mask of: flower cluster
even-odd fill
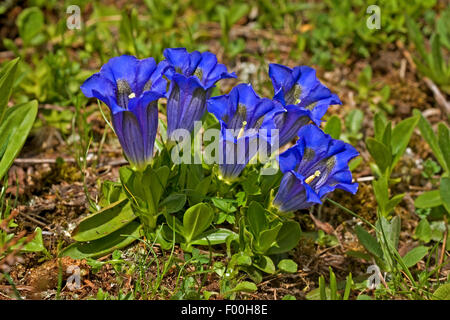
[[[219,80],[236,77],[235,73],[229,73],[225,65],[218,63],[216,56],[209,52],[189,52],[183,48],[164,49],[164,60],[157,64],[153,58],[139,60],[132,56],[125,55],[113,58],[96,73],[86,80],[80,89],[88,97],[94,97],[102,101],[110,108],[113,127],[126,157],[135,168],[142,170],[152,161],[158,124],[158,99],[167,97],[167,135],[169,140],[173,139],[175,130],[193,131],[195,121],[200,121],[207,110],[214,115],[220,124],[219,155],[220,160],[219,169],[222,177],[227,180],[235,180],[251,160],[255,158],[262,144],[266,145],[273,152],[297,138],[296,144],[278,157],[283,177],[273,205],[281,211],[292,211],[306,208],[321,201],[327,194],[338,188],[355,193],[358,185],[353,182],[347,163],[359,153],[351,146],[327,135],[318,127],[329,106],[341,103],[338,97],[318,80],[314,69],[306,66],[291,68],[277,64],[270,64],[269,73],[274,89],[273,99],[258,96],[250,84],[239,84],[226,95],[211,97],[212,89]]]

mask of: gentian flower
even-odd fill
[[[307,124],[312,120],[316,125],[320,125],[321,119],[331,104],[342,104],[337,95],[333,93],[317,79],[315,70],[307,66],[299,66],[292,69],[288,67],[278,64],[269,64],[269,73],[275,92],[274,99],[282,103],[286,107],[286,112],[278,114],[275,119],[277,126],[280,130],[280,146],[283,146],[294,138],[300,128]]]
[[[319,128],[311,124],[301,128],[298,133],[299,139],[295,145],[280,155],[279,160],[280,169],[284,174],[278,192],[275,197],[273,203],[276,208],[283,212],[293,211],[307,208],[317,203],[321,203],[321,200],[337,188],[356,194],[358,183],[352,183],[352,175],[348,167],[348,162],[359,154],[354,147],[342,141],[333,139]]]
[[[166,81],[162,76],[167,66],[167,62],[156,63],[153,58],[138,60],[135,56],[124,55],[117,57],[111,58],[100,70],[85,81],[81,87],[82,92],[89,98],[94,97],[102,101],[110,108],[113,127],[129,163],[142,170],[152,159],[158,123],[158,110],[157,103],[158,99],[164,97],[166,90]]]
[[[249,84],[239,84],[231,90],[229,94],[211,98],[208,101],[208,111],[214,114],[221,126],[221,134],[219,142],[219,168],[222,175],[226,180],[231,180],[237,177],[252,158],[257,154],[258,150],[261,146],[270,147],[278,137],[277,134],[272,135],[272,130],[276,130],[275,124],[273,120],[274,114],[284,111],[282,105],[267,98],[260,98]]]
[[[236,78],[235,73],[227,73],[227,69],[224,64],[219,64],[215,55],[209,52],[202,53],[195,51],[190,53],[184,48],[174,48],[170,49],[165,49],[163,54],[171,68],[167,69],[166,75],[171,81],[167,104],[167,133],[169,140],[176,129],[184,129],[190,132],[193,131],[195,121],[200,121],[206,110],[206,101],[210,98],[211,91],[217,81],[227,78]]]

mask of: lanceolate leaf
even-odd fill
[[[214,215],[212,209],[208,205],[203,203],[201,203],[189,208],[185,213],[183,219],[183,234],[188,244],[207,229],[211,223],[213,219]]]
[[[437,137],[434,132],[430,124],[422,115],[419,110],[414,110],[413,115],[420,115],[418,126],[423,138],[425,139],[432,150],[434,155],[441,166],[446,171],[448,171],[447,162],[446,162],[439,145]]]
[[[131,207],[129,200],[125,198],[114,203],[104,208],[100,211],[82,220],[72,234],[73,239],[77,241],[92,241],[103,237],[121,228],[135,219],[136,217]]]
[[[383,252],[380,245],[373,236],[370,235],[366,230],[359,226],[356,226],[355,229],[356,234],[358,238],[361,243],[370,253],[379,258],[383,258]]]
[[[438,128],[438,140],[439,146],[442,152],[443,158],[445,159],[448,170],[450,170],[450,129],[443,123],[439,123]]]
[[[141,224],[136,221],[131,222],[124,227],[102,238],[93,241],[85,242],[77,242],[65,248],[60,254],[60,256],[67,256],[76,259],[94,258],[103,256],[115,250],[120,249],[130,244],[138,238],[140,234]]]
[[[391,141],[392,153],[394,157],[392,164],[392,169],[400,159],[404,152],[408,144],[414,129],[417,124],[419,120],[419,116],[414,116],[401,121],[401,122],[396,125],[392,132],[392,139]]]
[[[429,191],[425,192],[418,196],[414,202],[414,204],[416,208],[430,208],[442,205],[442,201],[439,190],[431,190],[433,191]]]
[[[17,58],[7,63],[1,71],[0,84],[0,124],[2,124],[3,117],[5,113],[6,109],[11,93],[17,67],[19,58]]]
[[[450,214],[450,178],[444,177],[442,179],[441,177],[440,188],[440,196],[442,200],[442,202],[448,213]]]
[[[4,151],[0,161],[0,180],[7,171],[20,151],[32,127],[36,117],[38,108],[37,101],[33,100],[33,101],[11,107],[6,110],[3,121],[0,125],[0,146],[4,146]]]
[[[409,268],[413,266],[423,259],[428,252],[428,248],[424,246],[420,246],[413,249],[406,254],[402,259],[406,266]]]

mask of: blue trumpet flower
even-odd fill
[[[249,84],[239,84],[231,90],[229,94],[211,98],[208,101],[208,111],[215,115],[221,126],[221,133],[219,141],[219,169],[224,179],[231,180],[237,177],[242,171],[251,159],[257,154],[258,150],[261,146],[270,147],[278,137],[276,132],[273,136],[271,130],[276,130],[275,124],[273,119],[273,115],[284,110],[281,104],[266,98],[260,98]]]
[[[166,72],[166,76],[172,81],[168,95],[167,108],[167,132],[169,139],[176,129],[184,129],[190,132],[193,130],[195,121],[200,121],[206,110],[206,101],[210,98],[211,91],[217,81],[227,78],[236,78],[235,73],[228,73],[225,65],[218,63],[215,55],[209,52],[202,53],[195,51],[190,53],[184,48],[164,49],[164,55],[170,67]]]
[[[295,145],[280,155],[279,158],[280,169],[284,174],[278,192],[275,197],[273,203],[276,208],[283,212],[293,211],[307,208],[317,203],[321,203],[321,200],[337,188],[342,189],[355,194],[358,187],[358,183],[352,183],[352,175],[348,167],[348,162],[359,154],[354,147],[342,141],[333,139],[319,128],[311,124],[301,128],[298,133],[299,139]]]
[[[153,58],[138,60],[135,56],[123,55],[118,57],[111,58],[100,70],[85,81],[80,88],[86,97],[94,97],[102,101],[110,108],[113,127],[126,156],[132,165],[140,169],[144,168],[152,159],[158,123],[158,112],[157,101],[166,94],[166,81],[162,76],[168,66],[166,62],[156,63]]]
[[[300,128],[307,124],[312,120],[315,124],[320,125],[321,119],[326,112],[329,106],[335,104],[342,104],[338,97],[333,93],[317,79],[315,70],[307,66],[299,66],[292,69],[288,67],[278,64],[269,64],[269,73],[275,92],[274,99],[282,103],[286,107],[286,112],[278,114],[275,119],[277,126],[280,130],[280,146],[283,146],[294,138]]]

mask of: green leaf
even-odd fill
[[[389,201],[388,184],[386,175],[382,175],[378,180],[373,180],[372,183],[373,188],[376,200],[381,210],[383,215],[385,216],[388,214],[385,209]]]
[[[430,40],[432,52],[431,51],[432,63],[431,67],[436,74],[436,75],[441,76],[443,73],[443,65],[444,61],[442,57],[441,51],[440,38],[439,34],[433,33]]]
[[[446,177],[442,177],[440,183],[440,187],[439,191],[440,193],[440,197],[444,206],[449,214],[450,214],[450,178]]]
[[[260,234],[255,235],[255,236],[257,240],[256,241],[255,248],[258,252],[263,254],[267,252],[274,244],[282,226],[282,225],[283,224],[279,223],[273,227],[272,228],[263,230]]]
[[[450,283],[447,283],[442,285],[434,292],[433,296],[433,300],[450,300]]]
[[[34,44],[37,42],[38,36],[44,26],[44,16],[41,10],[37,7],[30,7],[32,8],[27,8],[22,11],[17,18],[17,24],[19,31],[20,36],[25,44]]]
[[[413,266],[423,259],[428,252],[429,248],[428,248],[424,246],[418,246],[407,253],[402,259],[406,266],[409,268]]]
[[[83,219],[72,233],[72,237],[74,240],[82,242],[95,240],[106,236],[123,227],[127,224],[133,221],[136,217],[131,207],[129,200],[125,198],[109,205],[98,212]]]
[[[362,111],[358,109],[354,109],[346,116],[345,121],[345,126],[350,133],[354,135],[355,135],[360,132],[362,126],[363,118],[364,120],[364,115]]]
[[[211,183],[211,176],[210,176],[203,178],[196,186],[194,190],[189,193],[189,203],[191,206],[196,204],[202,201],[207,194]]]
[[[295,221],[285,221],[279,231],[274,244],[266,253],[270,255],[283,253],[289,251],[295,247],[296,247],[299,241],[301,236],[301,232],[300,225]]]
[[[339,117],[335,115],[333,115],[326,123],[324,130],[324,132],[328,134],[334,139],[339,139],[340,135],[341,135],[342,127],[341,121]]]
[[[446,163],[446,167],[450,170],[450,129],[443,123],[439,123],[438,126],[438,143],[444,159]]]
[[[442,205],[442,201],[439,190],[431,190],[433,191],[428,191],[423,193],[416,198],[414,202],[415,207],[418,208],[430,208]]]
[[[134,221],[128,224],[124,227],[102,238],[93,241],[85,242],[75,242],[64,249],[59,256],[67,256],[76,259],[94,258],[103,256],[114,251],[115,250],[123,248],[135,241],[140,235],[141,223]]]
[[[268,223],[266,217],[266,211],[258,202],[254,201],[252,201],[249,206],[247,212],[247,219],[249,224],[250,230],[256,238],[257,237],[258,237],[262,231],[267,229],[268,227]]]
[[[18,154],[23,146],[36,118],[38,107],[37,101],[35,100],[12,107],[6,110],[3,121],[0,125],[0,146],[6,146],[6,147],[0,161],[0,179],[2,178],[12,164],[15,158]]]
[[[0,125],[2,122],[3,116],[4,116],[11,93],[17,67],[20,58],[16,58],[5,65],[1,71],[0,84]]]
[[[391,165],[392,161],[392,156],[390,148],[389,148],[382,143],[374,139],[369,137],[366,141],[366,145],[368,149],[369,152],[375,161],[381,172],[385,172],[387,168]]]
[[[201,235],[200,235],[198,239],[191,241],[192,246],[193,245],[202,245],[206,246],[210,244],[211,245],[215,245],[223,243],[225,243],[227,238],[231,235],[237,235],[232,231],[224,228],[220,228],[218,229],[212,230]]]
[[[429,223],[427,219],[421,219],[421,220],[417,226],[416,230],[415,231],[415,237],[420,240],[426,243],[427,243],[431,240],[432,236],[432,231]]]
[[[386,213],[389,214],[402,200],[405,194],[400,194],[396,195],[390,199],[389,200],[386,205],[385,210]]]
[[[176,193],[172,193],[159,204],[160,208],[166,207],[165,208],[168,214],[169,213],[174,213],[180,211],[184,206],[186,202],[187,198],[185,194]]]
[[[243,281],[239,283],[231,290],[234,292],[252,292],[257,291],[257,287],[255,283],[247,281]]]
[[[35,236],[32,241],[28,242],[21,250],[23,252],[40,252],[45,250],[45,247],[43,241],[41,228],[37,227],[34,232],[35,232]],[[21,245],[21,241],[19,241],[15,247],[14,245],[12,249],[17,249],[15,248]]]
[[[253,265],[260,270],[266,273],[271,274],[275,273],[276,269],[275,270],[275,266],[271,258],[267,256],[263,255],[259,255],[259,256],[254,257],[253,261]]]
[[[185,213],[183,219],[183,234],[188,244],[195,239],[207,229],[211,223],[214,217],[213,210],[208,205],[203,203],[200,203],[196,205],[189,208]]]
[[[379,113],[375,114],[374,121],[374,136],[377,141],[381,142],[384,135],[385,129],[386,129],[387,121],[381,112],[377,112]]]
[[[298,265],[293,260],[289,259],[282,259],[278,264],[278,268],[282,271],[288,273],[296,273],[297,271]]]
[[[356,225],[355,230],[356,234],[360,242],[370,253],[379,258],[382,259],[383,255],[383,253],[382,249],[380,245],[375,238],[368,233],[365,229],[360,226]]]
[[[450,169],[447,165],[438,142],[438,139],[435,134],[430,124],[417,109],[414,109],[413,113],[415,116],[419,116],[418,126],[423,137],[426,141],[432,150],[434,155],[441,166],[446,172]]]
[[[419,116],[414,116],[401,121],[401,122],[396,125],[392,132],[392,138],[391,143],[392,153],[394,156],[392,163],[392,169],[401,157],[406,149],[414,129],[419,121]]]

